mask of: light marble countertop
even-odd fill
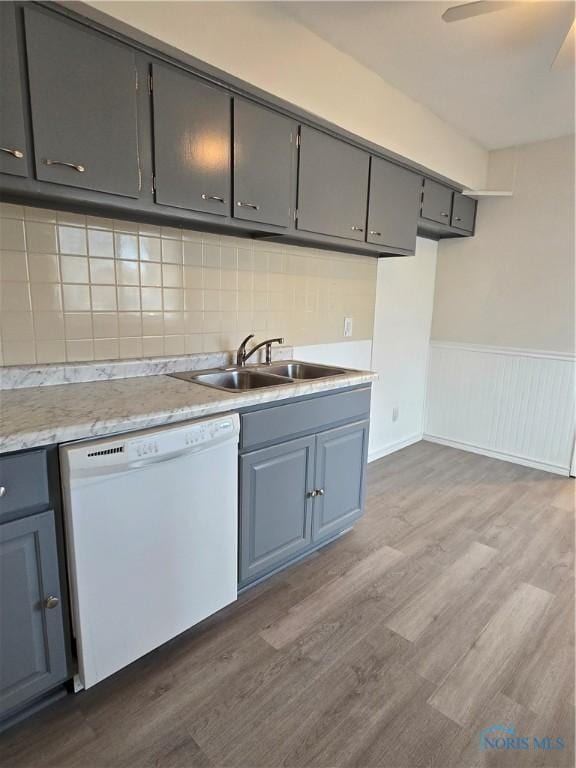
[[[372,382],[378,377],[375,373],[362,371],[348,371],[344,374],[321,379],[300,381],[289,384],[242,392],[226,392],[162,375],[150,375],[141,377],[23,388],[0,391],[0,453],[93,437],[98,437],[203,417],[211,414],[234,411],[247,407]]]

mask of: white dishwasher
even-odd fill
[[[112,437],[61,445],[60,452],[74,627],[80,668],[75,679],[75,689],[88,688],[237,599],[237,495],[239,416],[234,414]]]

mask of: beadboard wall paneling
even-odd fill
[[[377,266],[374,258],[257,242],[251,240],[7,204],[0,205],[0,364],[14,365],[182,355],[199,352],[225,352],[235,349],[242,338],[253,331],[258,337],[283,336],[289,345],[329,344],[343,340],[345,317],[353,317],[353,341],[372,339]]]
[[[561,474],[569,475],[575,434],[575,356],[536,350],[515,349],[432,341],[430,350],[424,439],[449,445]]]

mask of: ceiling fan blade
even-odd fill
[[[517,4],[513,1],[509,2],[502,2],[487,0],[477,0],[475,1],[453,6],[447,9],[442,15],[442,19],[446,22],[450,22],[459,21],[492,12],[503,10]]]
[[[574,58],[576,35],[576,21],[574,18],[571,24],[562,43],[555,56],[551,66],[552,68],[561,66],[566,61],[574,62]]]

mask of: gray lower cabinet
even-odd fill
[[[297,228],[308,232],[352,240],[365,241],[369,170],[369,155],[362,150],[310,127],[302,126],[300,135]]]
[[[240,509],[240,582],[249,581],[292,559],[310,546],[312,534],[312,513],[313,499],[311,495],[314,475],[314,454],[315,438],[312,436],[291,441],[246,454],[240,458],[240,480],[241,486]]]
[[[99,33],[39,8],[27,6],[24,10],[31,111],[37,178],[42,181],[130,197],[138,197],[140,185],[136,99],[137,82],[134,50]]]
[[[297,126],[293,121],[275,112],[240,99],[234,99],[234,196],[232,213],[235,218],[288,228],[291,223],[291,216],[294,204],[295,151]]]
[[[247,412],[241,416],[239,520],[240,533],[239,582],[242,588],[321,546],[350,527],[363,513],[369,429],[370,389],[358,388],[343,392],[332,393]]]
[[[231,98],[228,93],[208,85],[182,70],[155,63],[152,68],[152,83],[154,146],[155,201],[159,204],[224,216],[230,215],[230,192]]]
[[[366,238],[367,242],[410,253],[414,253],[416,245],[417,227],[422,181],[422,177],[406,169],[377,157],[371,157],[369,206],[367,234]]]
[[[317,436],[316,441],[315,481],[316,495],[314,500],[313,523],[313,540],[316,541],[335,534],[352,524],[362,514],[364,499],[364,469],[367,459],[369,425],[368,420],[327,431]]]
[[[475,200],[460,193],[455,192],[454,195],[451,222],[452,227],[463,230],[468,233],[474,233],[476,210],[477,204]]]
[[[63,624],[62,607],[54,517],[54,512],[50,510],[0,525],[0,717],[49,690],[67,679],[67,659]]]
[[[451,219],[453,190],[441,184],[430,179],[425,178],[422,199],[421,216],[425,219],[449,226]]]
[[[2,85],[0,91],[0,172],[20,176],[29,176],[29,163],[26,136],[24,112],[24,83],[18,43],[16,23],[16,9],[13,3],[4,2],[0,4],[0,69]]]

